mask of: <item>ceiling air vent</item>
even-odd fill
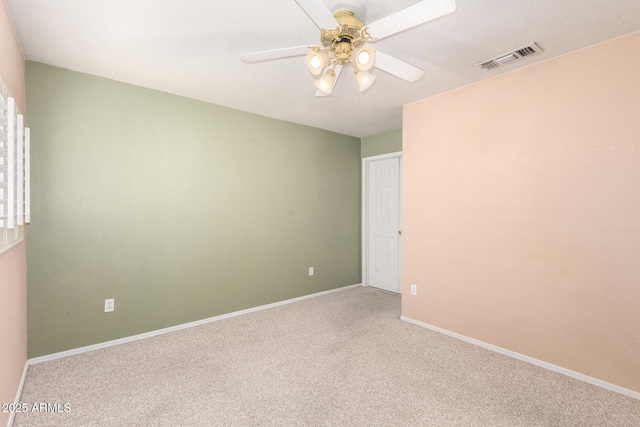
[[[490,70],[499,66],[500,64],[493,60],[491,60],[478,64],[481,67],[486,70]]]
[[[542,49],[535,43],[531,43],[531,44],[521,47],[512,51],[501,54],[491,59],[480,62],[481,63],[474,64],[485,70],[491,70],[503,65],[516,61],[522,58],[542,52]]]
[[[534,54],[536,53],[536,50],[531,46],[526,46],[526,47],[516,50],[515,52],[522,57]]]

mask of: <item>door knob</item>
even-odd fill
[[[402,235],[402,230],[399,230],[398,233],[400,235]]]

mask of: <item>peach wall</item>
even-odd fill
[[[5,1],[1,1],[0,6],[0,76],[11,93],[22,112],[25,112],[25,69],[23,56],[16,36],[13,28],[13,24],[7,9]]]
[[[403,286],[402,311],[405,316],[633,390],[640,393],[640,32],[635,33],[406,106],[404,110],[403,145]],[[418,284],[418,296],[409,296],[409,284]]]
[[[14,401],[25,365],[26,359],[27,328],[26,321],[26,244],[23,242],[0,255],[0,403],[10,403]],[[0,4],[0,76],[11,93],[15,98],[20,109],[25,112],[24,62],[4,0]],[[0,425],[6,425],[9,417],[7,413],[0,413]]]

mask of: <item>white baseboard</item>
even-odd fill
[[[49,361],[104,348],[147,338],[209,323],[238,316],[284,305],[337,292],[348,290],[363,285],[361,284],[356,284],[299,297],[247,309],[208,318],[157,330],[105,342],[51,354],[34,358],[27,360],[27,364],[31,365]]]
[[[16,404],[20,403],[20,400],[26,377],[29,367],[29,361],[27,360],[23,369],[23,373],[19,385],[14,402]],[[11,411],[9,415],[8,424],[7,422],[7,427],[12,427],[14,420],[15,416],[15,412]]]
[[[435,331],[481,347],[534,365],[547,369],[590,384],[598,386],[603,388],[635,399],[640,400],[640,392],[638,392],[615,385],[574,371],[555,365],[509,350],[472,338],[444,329],[403,316],[401,316],[401,320]]]

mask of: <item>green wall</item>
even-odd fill
[[[362,138],[361,143],[361,158],[402,151],[402,133],[401,128],[396,130],[377,134]]]
[[[28,300],[29,358],[128,336],[360,282],[360,139],[268,118],[29,61],[26,66],[28,123],[32,131],[32,222],[28,231]],[[103,313],[104,298],[115,298],[115,313]],[[310,266],[316,268],[314,277],[307,276]]]

